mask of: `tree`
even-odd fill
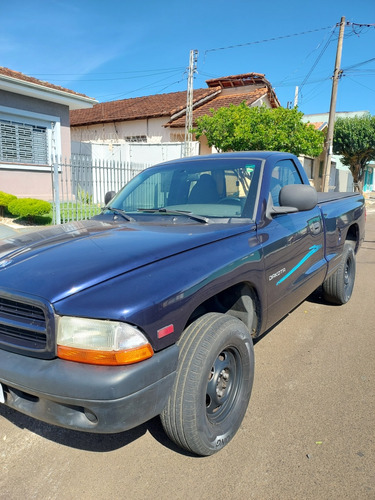
[[[324,137],[321,131],[317,131],[311,124],[302,122],[303,113],[296,108],[292,109],[278,108],[272,109],[264,107],[248,107],[244,102],[237,106],[233,105],[215,110],[211,110],[212,116],[206,115],[197,119],[197,125],[194,131],[197,138],[206,135],[209,146],[214,146],[221,151],[232,151],[261,150],[289,152],[298,156],[302,154],[314,157],[319,156],[323,149]]]
[[[362,191],[363,181],[366,166],[371,160],[375,160],[375,117],[369,114],[362,116],[356,116],[352,118],[338,118],[335,123],[333,142],[333,149],[334,153],[342,156],[342,163],[348,166],[353,176],[354,183],[358,190]]]

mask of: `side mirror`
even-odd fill
[[[285,213],[290,213],[300,211],[308,211],[313,209],[317,205],[318,199],[316,189],[309,185],[297,184],[291,184],[283,187],[280,192],[279,197],[280,207],[273,207],[271,211],[271,215],[275,215]]]
[[[110,191],[105,194],[105,205],[106,205],[112,200],[116,193],[114,192],[116,191]]]
[[[305,211],[312,210],[317,205],[318,199],[316,189],[309,185],[299,184],[294,185],[286,185],[281,189],[280,194],[279,200],[282,207],[286,207],[287,206],[297,208],[298,211]]]

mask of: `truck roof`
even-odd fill
[[[264,160],[268,159],[272,157],[273,159],[296,158],[293,154],[285,152],[269,151],[242,151],[236,152],[215,153],[207,155],[200,155],[188,157],[181,158],[160,163],[158,165],[190,161],[198,161],[216,159],[223,159],[227,158],[236,159],[257,159]]]

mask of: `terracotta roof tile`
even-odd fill
[[[123,121],[166,116],[170,117],[186,108],[186,91],[179,92],[164,94],[160,94],[101,103],[95,105],[90,109],[71,110],[70,115],[71,126],[78,126],[117,121]],[[193,95],[193,102],[195,103],[200,100],[212,96],[217,92],[218,88],[208,88],[206,89],[195,89]]]
[[[218,86],[223,89],[234,88],[239,87],[254,86],[254,85],[263,87],[263,86],[267,87],[268,91],[268,95],[272,107],[277,107],[281,105],[274,91],[270,82],[266,79],[264,74],[256,73],[243,73],[245,74],[234,75],[212,79],[206,81],[208,87],[216,87]]]
[[[186,91],[172,93],[153,95],[100,103],[95,105],[90,109],[77,109],[70,112],[71,127],[101,123],[161,117],[166,117],[170,120],[165,126],[178,127],[183,127],[185,123],[186,105]],[[208,113],[211,108],[215,109],[232,104],[239,104],[244,101],[249,105],[253,104],[256,100],[267,94],[273,107],[278,107],[280,104],[270,83],[263,74],[253,73],[240,74],[207,80],[208,88],[193,90],[194,119]],[[241,87],[241,91],[236,94],[236,87]],[[231,90],[224,90],[231,87]]]
[[[261,83],[265,84],[270,85],[264,74],[256,73],[244,73],[246,74],[232,75],[224,77],[219,77],[214,79],[206,80],[208,87],[214,87],[219,86],[225,88],[244,86]]]
[[[197,118],[201,117],[207,114],[211,114],[211,110],[217,111],[216,110],[222,107],[229,107],[231,104],[238,105],[245,101],[245,103],[249,106],[268,93],[268,88],[263,87],[244,93],[219,95],[214,99],[193,110],[193,122],[196,123]],[[174,128],[184,127],[185,123],[185,112],[184,115],[175,120],[171,120],[165,125]]]
[[[327,126],[327,122],[308,122],[312,125],[313,125],[316,130],[322,130]]]
[[[15,71],[4,67],[0,67],[0,79],[2,75],[3,76],[26,82],[56,90],[78,96],[88,98],[85,94],[79,93],[69,89],[49,83],[49,82],[39,80],[33,77],[28,76],[20,72]]]

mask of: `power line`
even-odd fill
[[[351,70],[355,68],[366,64],[370,62],[375,61],[375,58],[372,58],[365,61],[358,63],[357,63],[353,65],[343,69],[343,71],[346,71]]]
[[[317,32],[330,29],[334,31],[338,27],[340,23],[337,23],[333,26],[328,26],[315,29],[292,34],[282,35],[276,37],[237,44],[227,46],[208,49],[204,50],[204,56],[209,52],[211,52],[230,49],[242,47],[251,45],[265,43],[285,39]],[[345,37],[349,37],[351,36],[361,34],[354,31],[353,27],[356,26],[362,29],[367,28],[375,27],[375,24],[361,23],[356,23],[347,21],[346,26],[352,27],[352,33],[345,34]]]
[[[184,80],[184,78],[181,79],[176,81],[158,90],[157,94],[161,93],[168,88],[172,86],[183,82]]]
[[[327,49],[332,38],[335,30],[338,25],[336,25],[329,38],[325,45],[320,53],[303,81],[299,87],[299,93],[301,93],[302,89],[305,85],[324,53]],[[346,71],[360,66],[366,64],[375,60],[374,58],[358,63],[347,68],[341,71],[341,75]],[[361,27],[368,27],[372,25],[364,25],[357,23],[353,23],[347,22],[345,26],[351,26],[354,24]],[[358,33],[352,33],[348,36],[353,36],[354,34],[358,35]]]
[[[331,42],[331,39],[333,35],[336,28],[336,25],[335,27],[332,31],[327,41],[318,55],[318,56],[307,74],[302,82],[299,87],[299,92],[301,92],[304,86],[308,80],[317,65]]]
[[[274,89],[279,88],[293,87],[298,86],[298,82],[294,80],[290,81],[290,82],[283,80],[283,81],[279,83],[277,81],[274,85]],[[331,75],[320,78],[316,78],[305,83],[305,86],[313,85],[319,83],[325,82],[331,79]]]
[[[291,74],[290,71],[286,77],[285,75],[285,78],[281,80],[281,82],[277,85],[278,87],[283,86],[282,84],[290,78],[290,76],[295,74],[303,67],[304,67],[306,62],[309,57],[321,47],[322,43],[326,40],[327,36],[327,34],[325,34],[322,41],[318,43],[318,45],[313,50],[308,53],[298,67],[294,69],[294,70]],[[299,81],[298,84],[296,82],[294,85],[299,85]],[[329,35],[332,36],[332,34]],[[276,83],[275,86],[276,88]]]
[[[119,78],[107,78],[79,79],[79,82],[103,82],[120,81],[138,79],[143,78],[143,79],[160,75],[163,75],[170,72],[170,76],[174,76],[176,74],[176,70],[172,71],[173,70],[169,71],[165,71],[161,72],[142,75],[131,76],[127,77]],[[56,84],[57,82],[62,83],[70,82],[73,80],[71,79],[53,79],[53,80]],[[182,68],[177,72],[180,72]]]
[[[176,71],[173,75],[169,75],[165,78],[160,79],[147,85],[138,88],[131,91],[114,94],[111,94],[101,95],[102,99],[104,97],[109,97],[109,95],[113,96],[118,99],[118,98],[123,97],[148,88],[152,87],[157,84],[166,80],[172,76],[174,76],[178,73]],[[112,99],[115,100],[117,99]]]
[[[122,71],[116,72],[112,71],[108,72],[89,73],[95,75],[109,75],[126,74],[130,74],[149,73],[149,75],[143,75],[146,76],[151,76],[155,74],[159,74],[165,72],[171,72],[179,70],[183,70],[186,68],[183,66],[178,66],[180,67],[151,69],[130,71]],[[30,73],[30,76],[36,77],[39,76],[83,76],[89,74],[86,72],[84,73]],[[152,73],[156,71],[158,73]]]
[[[274,37],[267,39],[260,40],[238,44],[222,47],[208,49],[204,51],[204,56],[209,52],[213,52],[215,51],[231,49],[241,47],[269,42],[285,39],[297,36],[305,35],[311,33],[318,32],[323,30],[332,29],[332,25],[327,27],[319,28],[318,29],[310,30],[298,33],[291,34]]]
[[[374,27],[375,29],[375,23],[356,23],[348,21],[346,24],[348,26],[368,27]]]
[[[354,78],[346,77],[350,80],[358,85],[359,85],[373,92],[375,92],[375,89],[373,89],[353,79]]]
[[[103,95],[102,98],[113,96],[120,97],[135,93],[141,90],[149,88],[177,75],[179,71],[185,70],[185,67],[180,66],[172,68],[165,68],[149,69],[133,71],[126,71],[87,73],[36,73],[31,76],[38,77],[59,76],[64,77],[97,76],[111,75],[115,78],[85,78],[78,80],[82,82],[124,81],[126,80],[151,78],[160,75],[166,75],[166,77],[131,91]],[[208,52],[220,51],[230,49],[238,48],[275,41],[282,40],[327,30],[331,30],[328,40],[310,69],[300,86],[300,91],[304,86],[327,80],[325,79],[309,81],[312,73],[318,64],[329,44],[332,40],[335,30],[338,24],[334,26],[328,26],[300,32],[277,36],[270,38],[226,46],[208,49],[204,51],[204,58]],[[350,26],[353,31],[344,35],[348,36],[359,36],[364,31],[375,27],[375,24],[347,22],[345,26]],[[172,86],[181,83],[184,79],[184,77],[165,86],[157,92],[160,93]],[[357,67],[374,60],[375,58],[348,67],[344,71],[350,71]],[[285,79],[274,86],[281,87],[288,86]],[[206,74],[200,71],[202,76],[214,77],[215,75]],[[67,82],[72,80],[63,79],[59,79],[55,82]]]
[[[323,85],[331,80],[331,77],[324,79],[324,81],[320,82],[311,89],[303,95],[303,105],[305,105],[315,99],[317,95],[321,94],[322,93]],[[324,86],[324,89],[326,89],[326,86]],[[312,82],[309,83],[312,84]]]

